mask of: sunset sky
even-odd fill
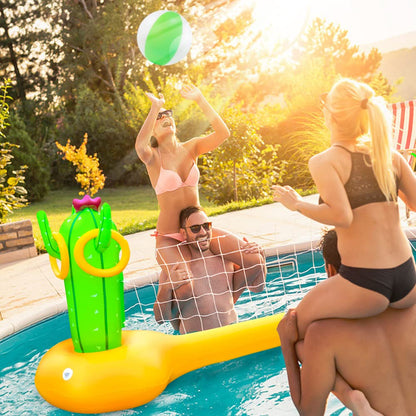
[[[267,29],[268,35],[273,38],[284,33],[291,38],[300,31],[308,14],[309,21],[318,16],[339,25],[348,31],[351,42],[355,44],[362,45],[386,39],[398,35],[416,30],[416,0],[410,0],[275,0],[252,0],[255,8],[255,14],[258,25]],[[241,3],[247,4],[245,0]],[[309,14],[305,11],[309,9]]]
[[[330,21],[340,24],[343,28],[348,30],[350,39],[353,43],[364,44],[386,39],[391,37],[416,30],[416,0],[410,0],[316,0],[311,2],[311,14],[323,17]]]

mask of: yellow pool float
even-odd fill
[[[132,408],[145,404],[157,397],[169,383],[184,374],[207,365],[224,361],[280,346],[280,341],[276,328],[284,314],[279,314],[261,318],[219,328],[178,336],[165,334],[153,331],[122,331],[122,343],[120,347],[100,352],[82,353],[75,352],[71,338],[52,347],[41,359],[35,377],[35,384],[42,397],[53,405],[70,412],[85,413],[95,413],[108,412]]]

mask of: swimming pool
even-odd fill
[[[292,415],[297,414],[289,394],[284,363],[280,347],[223,363],[215,364],[189,373],[172,382],[161,395],[151,402],[139,408],[111,413],[111,415],[231,415]],[[40,397],[34,385],[34,377],[39,361],[46,351],[57,343],[70,337],[69,327],[67,314],[61,314],[0,341],[0,414],[15,416],[42,416],[46,415],[61,416],[73,414],[53,407]],[[240,321],[268,315],[286,310],[287,306],[300,300],[308,289],[324,277],[324,269],[321,255],[315,249],[295,254],[291,253],[267,258],[268,274],[266,291],[256,294],[245,292],[238,302],[236,306]],[[148,286],[125,293],[126,319],[126,329],[149,329],[173,333],[168,325],[158,326],[153,317],[153,304],[157,287]],[[328,404],[326,415],[341,415],[345,416],[351,414],[332,395]]]

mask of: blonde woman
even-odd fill
[[[199,172],[197,165],[198,156],[215,149],[229,137],[230,132],[223,120],[207,101],[199,89],[192,85],[185,85],[180,92],[182,97],[195,102],[200,108],[212,126],[213,132],[205,136],[197,137],[181,143],[176,136],[176,127],[172,110],[164,108],[165,102],[163,95],[157,97],[147,92],[151,105],[149,113],[137,137],[135,146],[137,154],[145,165],[152,185],[157,196],[160,211],[157,226],[156,237],[157,259],[164,272],[161,276],[159,290],[166,284],[169,288],[165,305],[170,305],[169,297],[175,298],[174,291],[181,286],[192,277],[189,267],[185,267],[185,261],[191,258],[188,247],[178,244],[183,241],[183,236],[180,232],[179,215],[181,210],[189,206],[199,206],[199,194],[198,190]],[[216,254],[223,254],[226,259],[248,270],[252,274],[265,275],[265,262],[256,245],[246,242],[223,230],[213,228],[212,251]],[[160,312],[165,320],[170,320],[170,310]],[[152,137],[157,140],[151,144]]]
[[[372,316],[380,313],[390,306],[394,308],[406,308],[416,303],[416,272],[410,245],[401,227],[397,200],[399,196],[412,210],[416,210],[416,178],[405,159],[398,153],[391,150],[391,127],[390,116],[383,98],[375,96],[374,90],[367,85],[350,79],[341,79],[322,100],[325,121],[331,135],[331,148],[309,159],[309,168],[321,198],[319,205],[306,202],[290,187],[273,186],[274,200],[280,202],[290,210],[295,210],[316,221],[335,226],[338,237],[338,247],[342,263],[337,275],[320,283],[309,292],[296,308],[299,339],[303,339],[306,329],[311,322],[326,318],[358,318]]]

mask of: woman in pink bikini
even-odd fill
[[[198,156],[215,149],[228,138],[230,133],[228,128],[222,119],[207,101],[198,88],[192,85],[186,85],[180,92],[182,97],[196,102],[204,113],[213,128],[213,132],[207,136],[197,137],[184,142],[179,142],[176,136],[176,128],[172,111],[164,108],[165,101],[162,93],[158,98],[150,93],[146,94],[151,101],[151,107],[148,115],[137,137],[135,147],[138,156],[146,166],[152,185],[156,193],[160,210],[157,226],[156,237],[157,259],[159,264],[166,273],[160,280],[166,279],[169,272],[175,266],[175,279],[188,280],[190,273],[183,261],[191,259],[186,245],[177,245],[183,240],[180,232],[179,215],[181,210],[189,206],[199,206],[198,182],[200,174],[196,163]],[[227,259],[242,267],[249,269],[251,273],[265,274],[264,259],[257,248],[251,249],[252,245],[223,230],[214,229],[211,250],[215,253],[223,253]],[[151,141],[152,135],[158,142],[152,146]],[[177,287],[181,285],[181,281],[177,281]],[[240,251],[245,247],[245,252]]]

